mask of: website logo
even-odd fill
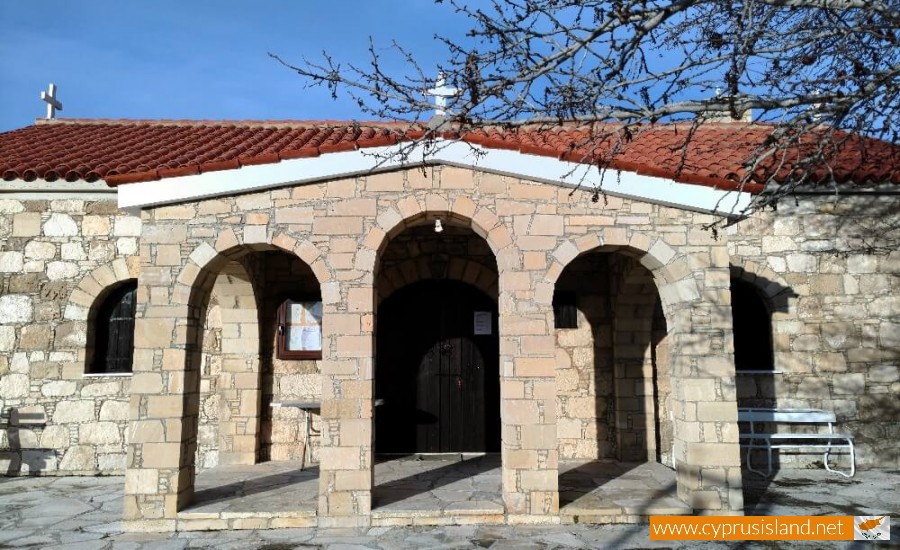
[[[890,539],[890,516],[854,516],[854,540],[886,541]]]

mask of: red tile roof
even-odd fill
[[[424,135],[423,127],[406,123],[353,123],[337,121],[253,121],[235,122],[209,121],[58,119],[0,134],[0,173],[4,180],[105,180],[109,186],[214,171],[377,146],[391,145]],[[772,126],[734,122],[706,124],[695,131],[686,150],[682,147],[689,128],[684,125],[662,125],[647,127],[622,142],[613,155],[613,138],[601,139],[586,126],[566,125],[553,128],[487,129],[445,136],[490,148],[516,150],[524,153],[599,164],[617,169],[715,187],[735,188],[746,173],[745,162],[773,131]],[[885,142],[850,137],[828,162],[837,181],[860,184],[879,183],[900,183],[900,146]],[[744,190],[759,192],[770,174],[766,167],[755,170]],[[792,164],[781,162],[775,175],[776,182],[785,179]],[[790,160],[790,153],[780,160]]]

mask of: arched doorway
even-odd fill
[[[496,301],[472,285],[457,281],[432,279],[410,284],[395,292],[380,305],[378,311],[376,397],[384,402],[376,411],[376,453],[498,452],[500,437],[499,396],[499,345]]]

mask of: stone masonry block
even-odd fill
[[[737,408],[735,402],[710,402],[699,402],[697,405],[697,417],[699,421],[737,421]]]
[[[15,214],[13,218],[12,237],[31,237],[40,235],[41,229],[41,214],[38,212],[25,212],[23,213]]]
[[[180,461],[181,443],[176,441],[175,443],[146,443],[142,444],[142,466],[145,468],[170,468],[177,467]]]
[[[342,470],[359,471],[363,469],[360,459],[360,448],[355,445],[350,447],[323,447],[319,449],[319,458],[322,469],[335,470]]]
[[[515,358],[515,372],[517,377],[553,377],[555,374],[555,357],[539,357],[535,358],[523,357]]]
[[[559,245],[553,253],[553,257],[563,266],[567,265],[578,256],[579,252],[578,248],[574,244],[569,241],[565,241]]]
[[[468,197],[464,195],[462,195],[455,198],[451,207],[451,212],[467,218],[471,219],[475,212],[477,207],[476,203]]]
[[[539,422],[539,409],[536,401],[530,400],[504,399],[501,405],[501,416],[504,423],[514,425],[531,425]]]
[[[865,375],[862,373],[854,373],[852,374],[835,374],[833,377],[833,390],[835,394],[863,394],[866,384],[865,379]]]
[[[525,425],[521,427],[521,448],[526,449],[537,450],[556,449],[557,443],[556,424],[538,424],[536,425]]]
[[[688,443],[687,450],[686,463],[692,465],[701,465],[706,467],[723,466],[727,467],[738,466],[740,463],[739,448],[731,443],[715,443],[706,442],[702,443]]]

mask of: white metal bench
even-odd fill
[[[749,431],[740,433],[741,447],[747,449],[746,463],[749,470],[760,475],[772,475],[772,449],[813,449],[824,450],[823,460],[826,470],[849,478],[855,474],[855,453],[852,435],[835,433],[834,428],[836,418],[834,413],[817,409],[780,409],[738,408],[738,421],[747,424]],[[829,431],[816,433],[785,433],[777,431],[778,424],[797,424],[823,426],[827,425]],[[829,464],[830,453],[837,449],[846,449],[850,460],[849,473],[832,469]],[[754,469],[751,462],[751,452],[756,449],[766,449],[769,466],[766,474]],[[764,423],[777,425],[775,433],[766,433],[760,429]]]

